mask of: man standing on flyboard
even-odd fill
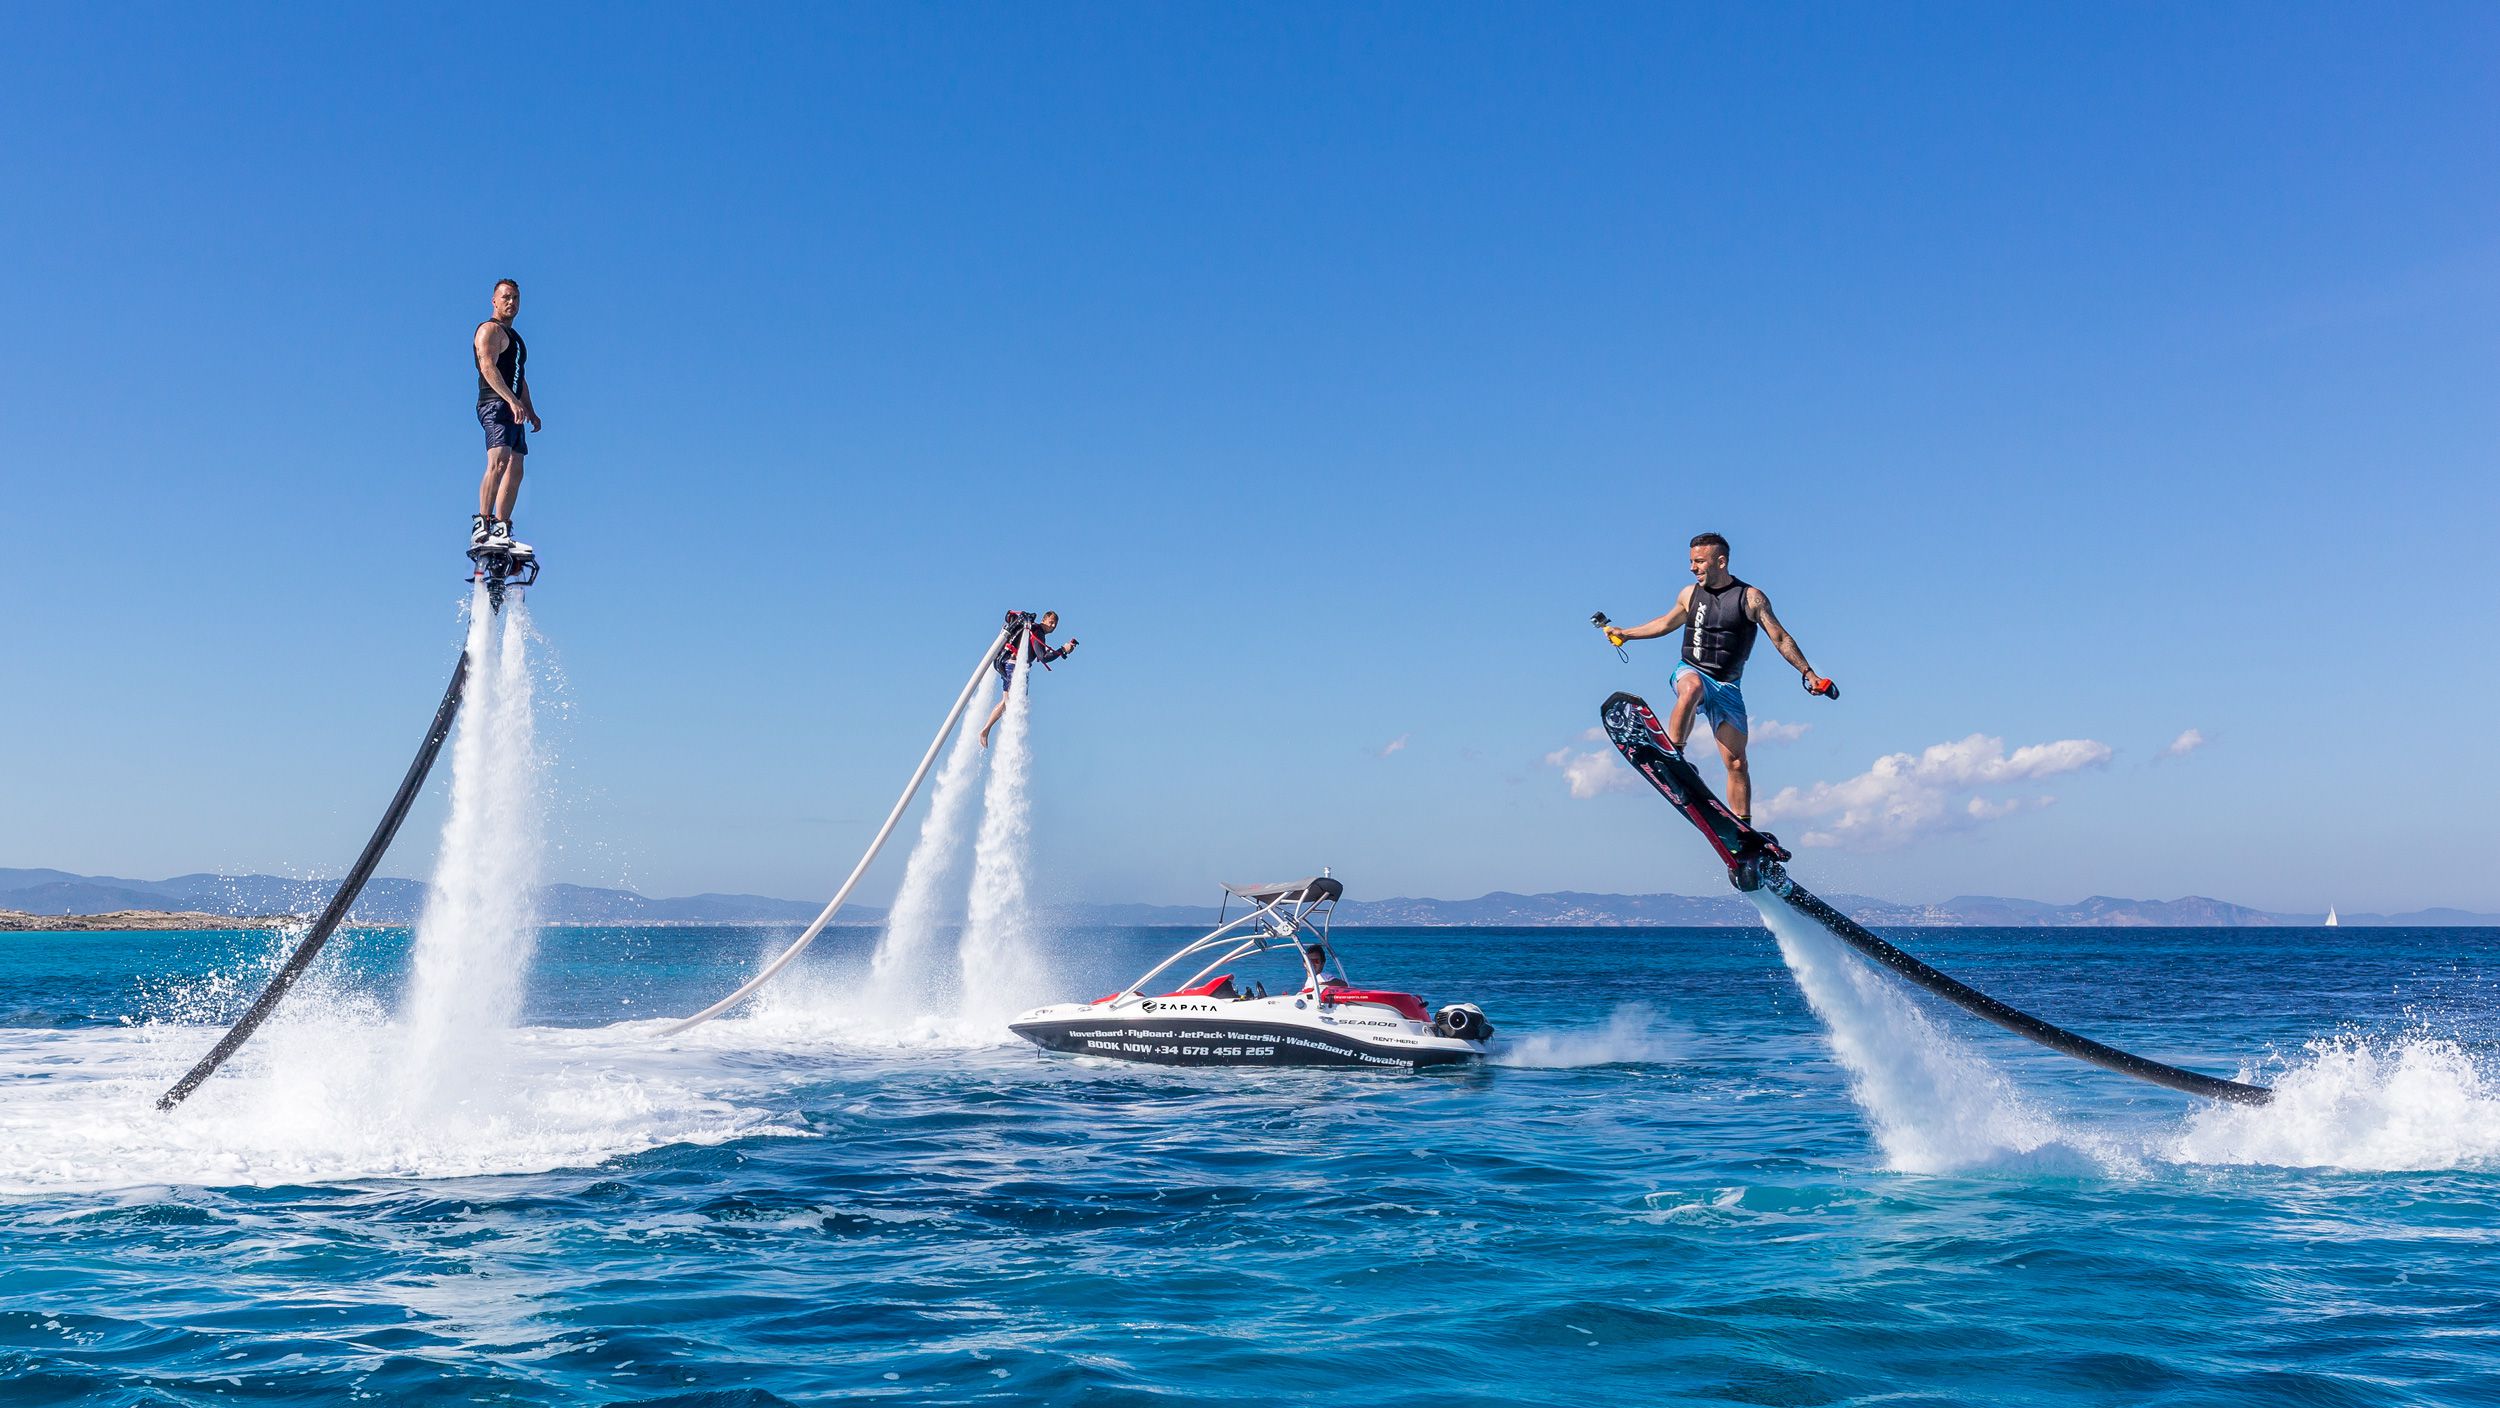
[[[473,330],[473,359],[477,373],[476,415],[484,430],[487,460],[469,542],[473,557],[484,551],[508,555],[516,564],[533,556],[530,547],[511,538],[511,522],[528,452],[527,432],[540,429],[526,374],[527,348],[514,325],[520,301],[517,282],[504,278],[493,287],[492,316]]]
[[[1689,565],[1696,582],[1682,591],[1672,611],[1639,626],[1614,626],[1601,614],[1593,619],[1614,644],[1684,631],[1681,659],[1669,680],[1677,695],[1666,725],[1668,745],[1680,756],[1697,710],[1709,722],[1727,769],[1729,811],[1750,827],[1749,720],[1739,681],[1757,634],[1767,634],[1781,655],[1800,672],[1807,692],[1837,698],[1837,686],[1814,673],[1802,651],[1775,616],[1766,594],[1729,573],[1729,544],[1718,533],[1704,533],[1691,539]]]

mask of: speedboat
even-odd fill
[[[1406,992],[1357,987],[1347,978],[1327,931],[1343,886],[1325,874],[1282,885],[1226,885],[1217,928],[1181,948],[1121,991],[1092,1001],[1040,1007],[1014,1019],[1011,1030],[1049,1051],[1167,1064],[1264,1066],[1297,1065],[1419,1068],[1483,1058],[1494,1029],[1474,1003],[1452,1003],[1433,1012],[1421,997]],[[1250,974],[1253,964],[1276,969],[1277,990]],[[1239,918],[1224,918],[1236,898],[1249,907]],[[1188,975],[1167,988],[1175,971]]]

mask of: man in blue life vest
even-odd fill
[[[1012,684],[1019,642],[1034,665],[1043,666],[1069,656],[1080,642],[1072,638],[1065,646],[1050,647],[1045,637],[1060,624],[1058,613],[1047,610],[1037,620],[1018,612],[1007,613],[1010,626],[1022,615],[1028,623],[1022,631],[1011,630],[1009,640],[1000,647],[992,663],[1000,678],[1001,695],[980,732],[981,747],[988,748],[991,734],[1003,716]]]
[[[1800,648],[1775,616],[1766,594],[1729,573],[1729,542],[1718,533],[1704,533],[1691,539],[1689,565],[1696,582],[1682,591],[1673,610],[1642,625],[1625,627],[1598,621],[1613,642],[1657,638],[1681,631],[1684,636],[1680,660],[1669,680],[1677,694],[1666,727],[1669,745],[1680,755],[1697,711],[1709,721],[1727,769],[1728,808],[1750,827],[1751,784],[1747,754],[1749,720],[1739,681],[1757,635],[1767,635],[1783,657],[1799,671],[1810,694],[1837,696],[1831,681],[1815,674]]]
[[[493,287],[492,317],[473,329],[473,359],[477,373],[476,415],[484,430],[487,460],[471,534],[471,550],[489,549],[518,558],[530,557],[529,545],[513,541],[510,522],[523,476],[528,432],[541,429],[526,376],[527,348],[514,326],[520,300],[517,282],[504,278]]]

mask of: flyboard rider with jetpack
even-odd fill
[[[1716,533],[1704,533],[1691,539],[1689,565],[1696,582],[1684,589],[1671,611],[1639,626],[1616,626],[1601,611],[1591,619],[1619,649],[1625,641],[1657,638],[1681,631],[1684,635],[1681,658],[1669,680],[1677,695],[1665,728],[1670,747],[1680,757],[1696,712],[1709,721],[1727,769],[1728,808],[1749,827],[1751,787],[1747,753],[1749,718],[1739,682],[1757,634],[1768,636],[1781,655],[1799,672],[1808,693],[1837,699],[1837,685],[1814,673],[1802,651],[1776,617],[1765,593],[1730,574],[1728,540]]]
[[[1080,642],[1072,638],[1064,646],[1050,647],[1046,638],[1059,624],[1058,612],[1048,610],[1037,617],[1031,612],[1010,611],[1006,615],[1009,637],[992,661],[1000,680],[1001,695],[980,732],[981,747],[988,747],[991,733],[1004,715],[1020,648],[1034,664],[1044,667],[1071,654]]]

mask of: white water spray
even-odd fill
[[[968,916],[961,943],[961,999],[959,1014],[966,1026],[994,1031],[1014,1013],[1029,1005],[1042,980],[1029,900],[1030,773],[1029,696],[1032,666],[1027,652],[1019,651],[1005,713],[997,732],[976,847]]]
[[[2181,1162],[2339,1168],[2359,1171],[2500,1167],[2500,1077],[2458,1041],[2417,1034],[2391,1040],[2346,1034],[2309,1043],[2309,1059],[2273,1080],[2274,1100],[2264,1107],[2218,1104],[2196,1111],[2163,1153]]]
[[[1904,1172],[1940,1172],[2000,1161],[2065,1139],[2056,1124],[2024,1101],[2004,1075],[1933,1023],[1891,978],[1847,952],[1836,939],[1773,896],[1752,891],[1752,898],[1812,1009],[1825,1025],[1834,1054],[1850,1074],[1852,1095],[1867,1112],[1890,1167]]]
[[[1532,1069],[1570,1069],[1610,1065],[1665,1062],[1677,1059],[1687,1034],[1680,1030],[1668,1031],[1649,1004],[1634,1002],[1615,1006],[1601,1027],[1530,1033],[1516,1038],[1497,1034],[1491,1050],[1491,1064]]]
[[[406,1020],[410,1046],[406,1069],[410,1096],[418,1101],[454,1096],[490,1068],[489,1056],[518,1016],[522,981],[535,943],[543,840],[529,651],[532,635],[523,597],[512,592],[501,612],[493,611],[482,585],[472,595],[468,647],[471,670],[466,707],[454,739],[451,801],[429,897],[417,926]]]
[[[965,720],[938,775],[930,807],[906,865],[905,874],[874,955],[866,991],[868,1016],[915,1017],[953,1008],[957,975],[938,964],[940,930],[949,915],[948,895],[964,854],[982,755],[977,729]]]

